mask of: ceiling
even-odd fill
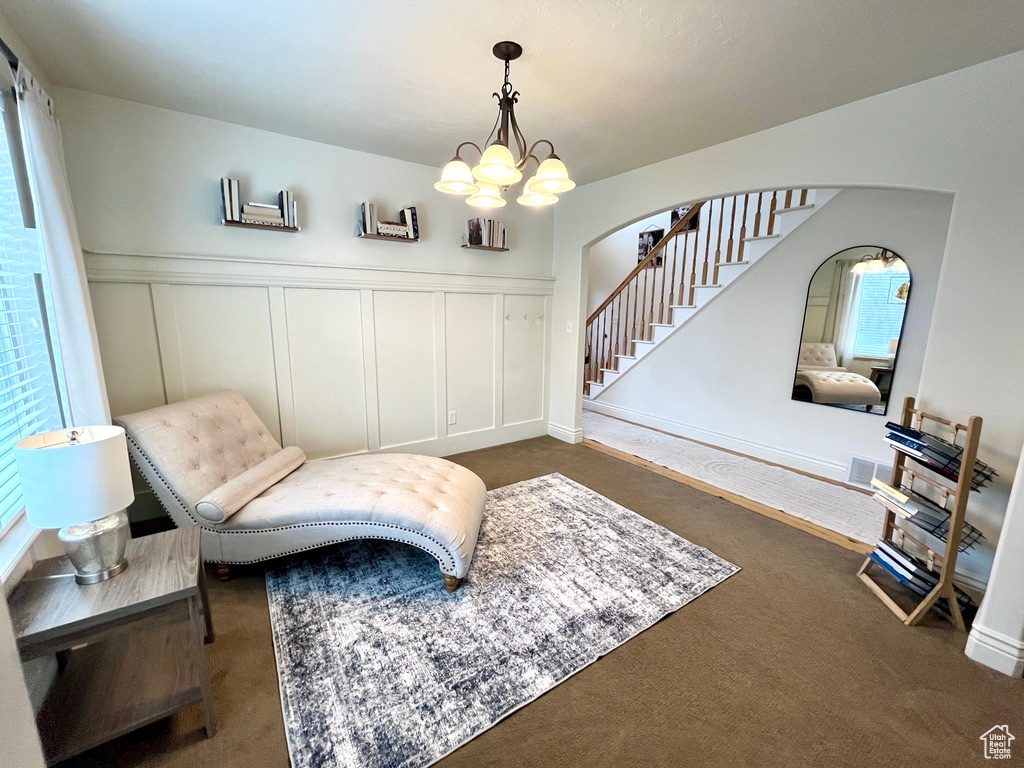
[[[550,137],[577,181],[590,182],[1024,48],[1024,4],[1019,0],[987,0],[982,4],[928,0],[523,0],[501,3],[460,0],[341,2],[334,0],[170,0],[161,3],[124,0],[4,0],[3,13],[56,84],[439,167],[462,140],[484,141],[497,112],[491,94],[501,86],[502,64],[489,53],[493,42],[510,38],[524,45],[524,57],[512,63],[512,83],[521,93],[517,112],[527,141]]]

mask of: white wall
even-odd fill
[[[916,394],[923,364],[952,206],[951,194],[862,189],[842,191],[725,289],[720,296],[646,356],[597,401],[598,410],[836,479],[845,480],[850,453],[891,462],[891,452],[882,440],[885,421],[898,417],[903,397]],[[913,272],[914,285],[887,417],[791,400],[808,284],[821,263],[837,252],[866,242],[887,247],[903,256]],[[990,548],[960,561],[962,570],[974,580],[985,581],[991,558]]]
[[[638,237],[641,232],[651,227],[656,227],[668,232],[670,225],[670,211],[665,211],[625,226],[592,245],[589,251],[587,315],[591,314],[621,283],[624,278],[637,266]]]
[[[947,191],[956,194],[938,293],[918,393],[924,406],[960,418],[976,413],[985,417],[981,455],[1002,473],[996,485],[972,496],[970,518],[992,533],[999,529],[1024,434],[1024,411],[1020,406],[1024,382],[1024,355],[1019,344],[1024,312],[1019,290],[1024,281],[1024,259],[1020,258],[1019,210],[1024,199],[1024,142],[1018,141],[1024,120],[1024,102],[1017,97],[1024,74],[1024,53],[1018,53],[578,188],[560,203],[556,221],[554,271],[557,278],[552,329],[551,433],[574,438],[580,434],[580,396],[582,385],[582,336],[576,332],[586,307],[586,248],[619,226],[692,199],[774,187],[820,187],[883,186]],[[574,322],[574,333],[565,333],[566,321]]]
[[[505,255],[461,249],[463,222],[474,213],[462,200],[432,190],[439,170],[78,91],[57,88],[54,97],[62,124],[69,179],[82,237],[112,412],[125,413],[227,387],[241,389],[281,441],[302,446],[314,457],[381,449],[443,454],[541,434],[545,432],[547,297],[551,295],[551,213],[511,206],[495,214],[508,225],[513,250]],[[291,188],[299,202],[302,233],[248,231],[220,226],[220,176],[240,177],[246,199],[273,201],[281,187]],[[418,207],[422,241],[411,244],[356,239],[356,208],[366,198],[390,209],[412,204]],[[456,411],[456,425],[447,425],[447,412]]]

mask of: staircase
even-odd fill
[[[837,190],[784,189],[695,202],[587,320],[586,333],[584,400],[597,400],[643,358],[719,296],[748,269],[837,194]]]

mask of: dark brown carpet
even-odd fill
[[[894,766],[986,765],[979,736],[995,724],[1005,724],[1024,739],[1024,683],[981,667],[962,655],[965,637],[934,616],[918,628],[906,628],[854,577],[862,557],[792,528],[591,449],[541,438],[452,457],[481,475],[490,489],[556,470],[739,565],[742,571],[503,721],[438,764],[447,768],[491,766]],[[211,604],[218,639],[208,649],[220,732],[211,740],[202,739],[198,706],[62,764],[69,767],[286,768],[288,762],[262,571],[253,570],[224,585],[210,579]]]

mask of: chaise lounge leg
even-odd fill
[[[230,565],[223,563],[217,563],[215,566],[215,573],[219,581],[224,582],[231,581],[232,573]]]
[[[444,581],[445,589],[450,593],[456,591],[460,585],[461,579],[452,575],[444,574]]]

